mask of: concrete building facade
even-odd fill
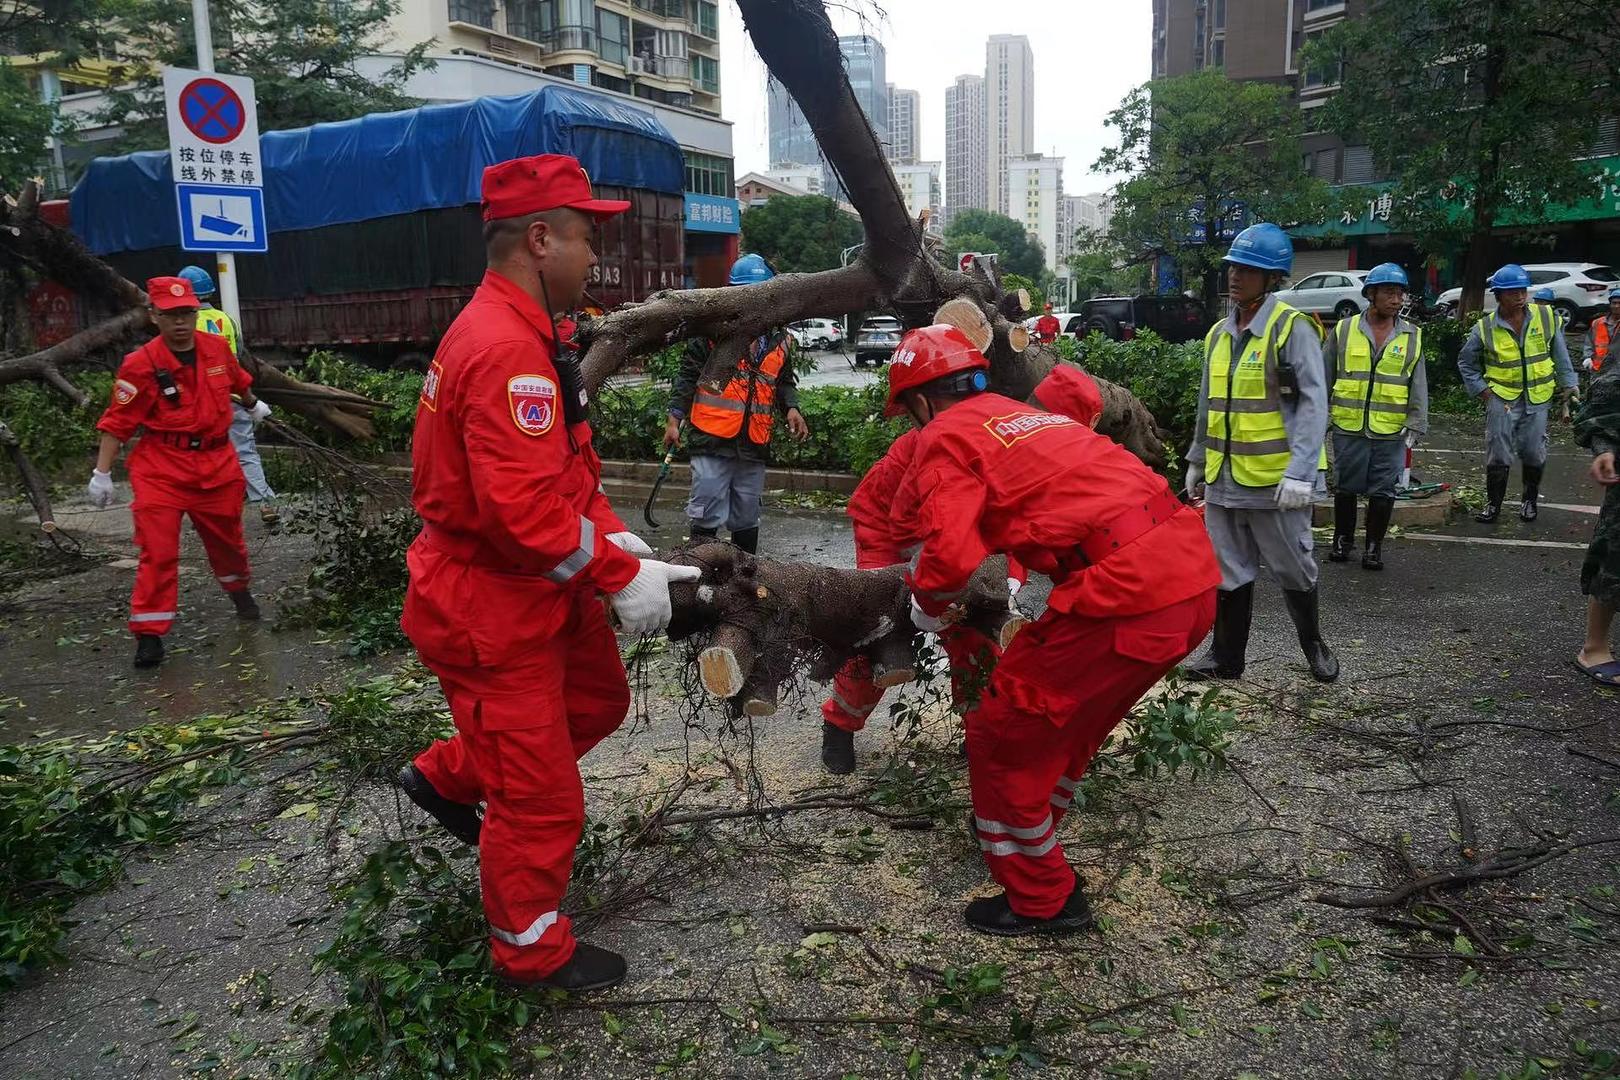
[[[889,106],[888,117],[889,140],[885,147],[890,162],[905,164],[916,163],[920,153],[920,95],[917,91],[899,88],[890,84],[887,88]]]
[[[929,230],[935,232],[942,231],[941,162],[934,161],[894,164],[892,169],[905,199],[908,213],[914,221],[926,210],[930,213]]]
[[[961,74],[945,92],[945,216],[969,208],[984,209],[988,208],[988,158],[985,83],[981,76]]]
[[[1068,219],[1063,197],[1063,158],[1036,154],[1012,158],[1008,163],[1006,183],[1011,217],[1022,224],[1031,237],[1039,241],[1043,247],[1047,268],[1056,273],[1072,244],[1072,240],[1060,240],[1060,223]]]
[[[1034,152],[1034,103],[1033,52],[1027,37],[1020,35],[994,35],[988,40],[985,85],[987,133],[987,151],[988,209],[1019,219],[1020,214],[1012,210],[1008,173],[1011,160]]]

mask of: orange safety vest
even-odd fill
[[[1609,347],[1610,338],[1607,317],[1601,317],[1593,322],[1594,345],[1593,368],[1594,372],[1600,370],[1606,358]]]
[[[785,336],[756,360],[757,341],[748,348],[738,362],[735,372],[720,394],[709,393],[700,385],[695,395],[690,420],[697,429],[720,439],[734,439],[742,430],[744,419],[748,422],[748,440],[761,446],[770,442],[773,423],[777,380],[787,358],[787,340]]]

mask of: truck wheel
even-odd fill
[[[1120,330],[1118,322],[1108,315],[1094,315],[1085,323],[1086,333],[1097,332],[1112,340],[1120,340]]]

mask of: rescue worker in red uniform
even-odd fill
[[[996,935],[1078,932],[1093,922],[1076,874],[1066,862],[1055,831],[1088,764],[1107,735],[1147,690],[1197,645],[1212,625],[1219,570],[1199,513],[1177,500],[1165,480],[1119,446],[1074,420],[986,391],[988,362],[959,330],[935,325],[907,333],[890,368],[889,415],[908,414],[920,431],[914,456],[895,502],[896,517],[922,544],[907,575],[915,625],[935,632],[960,614],[951,607],[985,557],[1003,553],[1055,582],[1045,613],[1016,637],[997,664],[986,691],[966,717],[969,770],[975,828],[992,876],[1006,892],[969,903],[964,916],[973,928]]]
[[[1044,305],[1044,314],[1036,320],[1035,330],[1037,339],[1040,343],[1051,344],[1055,342],[1061,330],[1061,325],[1058,319],[1053,315],[1053,305],[1049,302]]]
[[[581,990],[613,985],[626,973],[623,957],[576,940],[561,906],[584,817],[583,787],[576,761],[622,723],[632,699],[603,593],[626,631],[639,634],[667,627],[671,612],[669,582],[695,580],[700,570],[641,558],[652,551],[625,528],[603,495],[575,357],[558,347],[552,316],[577,306],[596,256],[591,244],[594,225],[630,204],[593,198],[587,174],[571,156],[541,155],[499,163],[484,170],[482,188],[487,271],[477,292],[444,336],[424,381],[413,438],[413,501],[424,527],[407,554],[410,579],[401,625],[444,689],[457,731],[453,738],[436,743],[403,769],[398,781],[409,796],[461,839],[480,846],[482,890],[495,969],[508,983]]]
[[[128,626],[138,642],[133,663],[138,667],[157,666],[164,657],[163,639],[177,615],[181,515],[188,516],[201,539],[217,581],[231,598],[240,617],[257,620],[261,614],[249,590],[251,577],[240,512],[246,482],[229,438],[234,393],[257,422],[270,414],[269,406],[253,397],[250,377],[239,365],[226,339],[196,330],[199,301],[189,281],[178,277],[157,277],[147,281],[149,309],[159,335],[124,358],[113,385],[111,401],[96,426],[102,433],[95,467],[88,485],[89,501],[101,508],[111,504],[114,491],[110,471],[123,444],[141,434],[127,462],[134,497],[131,506],[139,558]]]
[[[900,534],[890,508],[914,453],[919,432],[912,430],[900,436],[882,459],[870,468],[852,495],[846,511],[853,524],[857,569],[880,569],[906,562],[917,538]],[[881,702],[885,689],[874,683],[869,661],[855,656],[836,674],[830,695],[823,705],[822,763],[828,772],[838,776],[852,773],[855,766],[853,738]],[[1028,404],[1045,411],[1068,415],[1088,427],[1095,427],[1104,404],[1094,379],[1076,367],[1059,363],[1030,396]],[[1000,657],[1000,645],[968,627],[948,627],[938,637],[950,664],[953,702],[958,712],[967,710],[969,684],[982,685],[982,669]],[[1028,576],[1016,560],[1009,559],[1009,594],[1015,598]]]

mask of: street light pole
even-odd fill
[[[215,253],[215,275],[218,291],[218,304],[237,326],[241,326],[240,307],[234,253]],[[198,70],[211,73],[215,71],[208,4],[208,0],[192,0],[192,7]]]

